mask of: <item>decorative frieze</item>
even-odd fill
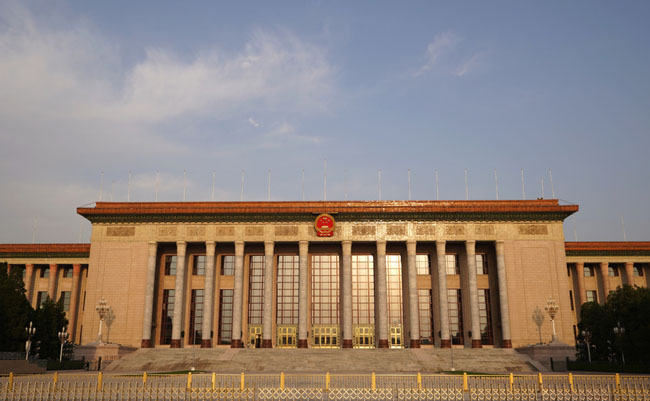
[[[259,237],[264,235],[264,226],[247,226],[245,229],[245,235],[253,237],[257,236]]]
[[[459,235],[465,235],[465,226],[463,225],[448,225],[446,226],[445,227],[445,235],[452,235],[450,236]]]
[[[518,231],[520,235],[548,235],[548,226],[540,224],[529,224],[525,225],[518,225]]]
[[[193,237],[200,236],[205,236],[206,232],[206,227],[204,226],[189,226],[191,227],[187,227],[187,231],[186,232],[187,236],[195,236]]]
[[[233,226],[217,226],[216,229],[216,235],[219,236],[234,236],[235,232],[235,227]]]
[[[416,226],[416,235],[421,236],[425,235],[430,236],[435,236],[436,234],[436,226],[434,225],[421,224]]]
[[[275,226],[275,236],[298,236],[299,232],[299,227],[294,225],[290,226]]]
[[[177,227],[175,226],[168,226],[164,227],[158,227],[157,234],[160,236],[173,237],[177,236]]]
[[[406,226],[404,225],[388,225],[387,228],[387,235],[396,236],[402,236],[406,235]]]
[[[111,237],[126,237],[135,236],[135,227],[133,226],[122,226],[120,227],[107,227],[106,232],[106,236]]]
[[[481,224],[479,225],[475,225],[474,227],[474,231],[475,235],[483,236],[494,235],[496,234],[496,231],[495,226],[491,225]]]
[[[360,236],[375,235],[376,231],[376,227],[373,225],[374,226],[368,225],[356,225],[352,227],[352,234],[356,236]]]

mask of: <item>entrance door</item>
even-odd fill
[[[261,348],[262,338],[262,325],[248,325],[248,348]]]
[[[389,329],[390,345],[391,348],[403,348],[402,327],[401,323],[396,325],[390,325]]]
[[[281,348],[297,348],[297,326],[293,325],[282,325],[277,327],[277,338],[276,347]]]
[[[374,339],[374,325],[354,325],[354,348],[363,348],[368,349],[375,348]]]
[[[339,348],[339,331],[338,326],[312,326],[312,347],[317,348]]]

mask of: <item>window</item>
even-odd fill
[[[73,269],[69,267],[65,267],[64,269],[63,267],[63,278],[72,278],[73,274]]]
[[[388,313],[388,325],[402,325],[402,278],[401,259],[400,255],[386,255],[386,270]]]
[[[571,274],[571,268],[567,263],[567,276],[569,276],[570,278]]]
[[[175,296],[175,290],[163,290],[162,309],[161,329],[160,334],[160,344],[171,344],[172,330],[172,325],[174,304]]]
[[[639,277],[643,276],[643,268],[640,266],[636,266],[636,264],[633,268],[634,275],[635,277]]]
[[[233,255],[223,255],[222,258],[221,271],[221,275],[227,276],[234,275],[235,256]]]
[[[71,292],[69,291],[62,291],[61,294],[61,299],[63,299],[63,310],[67,312],[70,311]]]
[[[38,308],[42,307],[48,297],[48,292],[46,291],[39,291],[37,294],[37,298],[36,307]]]
[[[311,313],[312,325],[339,325],[339,259],[338,255],[312,255],[312,280],[311,288],[312,294]]]
[[[584,276],[587,277],[593,277],[594,275],[594,270],[592,266],[584,266]]]
[[[615,266],[611,266],[611,264],[608,268],[608,276],[615,277],[613,276],[618,276],[619,274],[618,268]]]
[[[446,257],[446,271],[447,275],[456,275],[460,274],[458,259],[458,255],[456,254],[447,254]]]
[[[434,330],[433,326],[432,301],[432,291],[427,289],[418,289],[419,311],[420,335],[422,345],[423,344],[433,344],[433,334]]]
[[[488,275],[487,255],[483,254],[477,254],[475,255],[476,263],[477,275]]]
[[[590,290],[586,291],[586,302],[597,302],[597,292],[595,291]]]
[[[298,323],[299,289],[299,259],[298,255],[278,255],[277,287],[276,298],[277,303],[276,316],[276,323],[282,325],[294,325]]]
[[[416,255],[416,270],[418,275],[429,275],[431,274],[430,265],[430,255],[426,254]]]
[[[206,256],[204,255],[195,255],[193,259],[193,269],[192,274],[195,275],[201,276],[205,275],[205,264]]]
[[[202,336],[202,328],[204,304],[204,289],[193,289],[191,293],[190,316],[190,335],[189,340],[192,345],[200,343]]]
[[[172,276],[176,276],[177,256],[175,255],[168,255],[166,256],[165,257],[165,275]]]
[[[570,304],[571,310],[573,311],[575,310],[574,303],[574,299],[573,294],[571,290],[569,290]]]
[[[481,340],[483,345],[493,345],[492,324],[491,316],[490,299],[490,289],[478,289],[479,315],[479,321],[481,333]]]
[[[352,288],[353,316],[353,324],[358,325],[371,325],[375,323],[374,314],[374,260],[372,255],[352,255]]]
[[[459,345],[463,345],[464,343],[463,322],[461,289],[448,289],[448,301],[449,323],[452,344]]]
[[[250,255],[249,270],[249,287],[248,310],[248,324],[258,325],[262,324],[264,301],[264,279],[265,259],[265,255]]]
[[[220,290],[220,310],[219,314],[220,318],[218,337],[219,344],[231,344],[232,336],[233,312],[233,295],[234,291],[231,289]]]
[[[39,274],[40,278],[49,278],[50,270],[50,268],[48,267],[41,267],[39,270]]]

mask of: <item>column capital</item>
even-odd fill
[[[417,243],[415,239],[409,239],[406,241],[407,249],[407,254],[415,254],[416,252]]]
[[[241,256],[243,256],[244,252],[244,245],[245,245],[244,241],[235,241],[235,254]]]
[[[580,261],[576,261],[578,262],[575,262],[576,267],[579,266],[584,266],[584,262]]]
[[[504,250],[504,241],[502,240],[498,240],[496,241],[495,242],[495,248],[497,255],[502,255],[505,253]]]
[[[268,240],[264,242],[265,248],[265,253],[268,254],[272,254],[274,250],[274,241]]]
[[[211,240],[205,242],[206,250],[206,255],[214,256],[216,243],[216,242]]]
[[[181,254],[185,254],[186,249],[186,245],[187,245],[186,241],[180,240],[181,241],[177,241],[177,253]]]
[[[472,251],[470,252],[475,252],[475,249],[476,241],[472,239],[468,240],[466,240],[465,243],[466,250],[467,252]]]
[[[51,263],[49,264],[50,268],[54,269],[58,269],[58,264],[56,263]]]
[[[351,251],[352,241],[348,240],[344,240],[341,242],[342,246],[342,250],[344,255],[350,255],[351,253]]]
[[[75,276],[79,276],[81,269],[81,264],[73,264],[73,277]]]
[[[384,240],[378,240],[380,241],[376,241],[377,251],[378,254],[385,255],[387,242]]]

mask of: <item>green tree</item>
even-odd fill
[[[5,351],[24,351],[26,338],[25,328],[28,324],[30,315],[34,312],[25,296],[25,290],[22,275],[20,269],[13,269],[8,275],[6,263],[0,263],[0,350]]]
[[[36,333],[33,339],[38,345],[39,349],[39,359],[58,359],[60,351],[60,342],[57,334],[68,324],[63,307],[63,300],[62,298],[57,302],[52,301],[48,296],[43,305],[34,312],[34,320],[36,327]]]
[[[650,289],[630,286],[626,285],[609,294],[606,304],[601,306],[593,302],[583,304],[579,326],[580,331],[587,330],[592,334],[591,341],[595,346],[592,350],[592,359],[606,361],[613,351],[616,355],[616,359],[620,360],[621,351],[625,356],[626,362],[646,362],[650,360]],[[625,334],[621,336],[615,336],[613,328],[619,324],[625,328]],[[583,339],[581,334],[578,339]]]

